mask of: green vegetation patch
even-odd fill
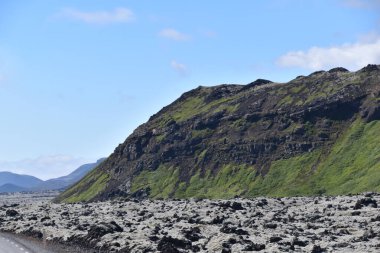
[[[178,177],[180,169],[168,168],[162,165],[155,171],[143,171],[134,181],[132,187],[133,191],[150,186],[151,190],[151,197],[166,197],[188,198],[192,197],[203,198],[230,198],[237,195],[249,197],[258,196],[267,196],[280,197],[302,195],[314,195],[325,194],[332,195],[354,193],[369,191],[380,191],[380,121],[374,121],[370,123],[365,123],[359,119],[354,122],[329,150],[319,149],[293,157],[272,162],[270,169],[265,176],[256,176],[257,172],[252,166],[244,165],[226,164],[215,174],[211,174],[210,170],[206,170],[206,175],[194,168],[195,173],[188,182],[181,182]],[[198,155],[200,161],[205,154],[205,151]]]
[[[318,168],[317,174],[315,176],[314,184],[324,188],[327,194],[340,194],[357,193],[365,191],[380,191],[380,121],[375,121],[368,123],[364,123],[361,119],[357,119],[340,139],[336,143],[333,147],[329,155],[325,158],[323,163]]]
[[[209,136],[213,134],[213,130],[206,128],[207,129],[197,130],[193,130],[192,133],[192,137],[195,138],[199,137],[203,138]]]
[[[235,112],[238,108],[239,104],[231,104],[228,102],[235,100],[235,97],[228,97],[222,98],[206,103],[204,101],[204,97],[198,96],[194,96],[188,98],[180,104],[179,104],[171,115],[174,120],[178,122],[184,121],[202,113],[213,113],[225,110],[229,112]]]
[[[203,99],[202,97],[194,96],[195,97],[190,97],[185,100],[176,110],[172,115],[173,119],[178,122],[184,121],[199,113],[199,108],[202,108],[203,103]]]
[[[268,196],[279,197],[301,195],[309,195],[313,193],[308,183],[309,179],[312,177],[314,166],[316,166],[321,155],[320,149],[312,152],[297,156],[288,159],[278,160],[272,163],[269,171],[263,178],[260,174],[251,185],[251,187],[247,195],[250,196],[258,196],[263,195]]]
[[[306,86],[304,85],[298,85],[296,86],[291,88],[291,92],[297,94],[301,92],[302,90],[306,89]]]
[[[150,189],[150,197],[155,198],[166,198],[170,197],[174,190],[177,182],[178,182],[179,170],[172,167],[168,167],[161,165],[157,170],[153,171],[142,171],[138,176],[133,179],[131,189],[132,192],[135,192],[141,189],[145,189],[149,187]]]
[[[104,190],[110,178],[110,176],[105,172],[99,169],[95,169],[88,174],[80,181],[71,187],[59,196],[58,200],[68,203],[83,202],[91,200]]]
[[[167,198],[171,197],[182,198],[189,198],[193,197],[200,198],[231,198],[237,195],[242,195],[253,181],[256,172],[252,167],[241,165],[226,165],[215,175],[211,175],[210,171],[205,175],[201,176],[199,171],[193,176],[191,178],[189,182],[180,182],[179,177],[179,170],[172,167],[168,167],[161,165],[156,171],[144,171],[133,180],[131,191],[135,192],[141,189],[145,189],[149,187],[151,189],[150,194],[150,198]]]
[[[309,96],[308,95],[306,102],[305,100],[305,104],[311,103],[311,102],[316,100],[319,99],[324,99],[328,97],[329,95],[327,93],[320,91],[316,92],[311,93]]]
[[[380,121],[374,121],[370,123],[366,123],[359,119],[352,123],[329,150],[322,148],[287,159],[273,161],[268,172],[265,176],[259,175],[254,167],[248,165],[226,164],[221,167],[218,172],[213,173],[208,168],[205,173],[201,173],[200,163],[205,157],[207,150],[197,153],[197,164],[192,170],[194,175],[187,181],[180,181],[180,169],[172,166],[162,165],[155,171],[142,171],[132,182],[131,191],[135,192],[141,189],[150,188],[150,198],[167,198],[171,197],[184,198],[209,198],[214,199],[231,198],[237,195],[246,197],[261,196],[267,196],[280,197],[302,195],[316,195],[323,194],[332,195],[354,193],[369,191],[380,191]],[[97,169],[90,173],[81,181],[66,191],[60,197],[65,202],[89,201],[104,190],[110,178],[108,174]]]
[[[280,100],[277,104],[277,106],[280,106],[290,104],[293,102],[293,97],[292,95],[288,95],[286,96]]]
[[[161,142],[165,139],[166,135],[167,134],[161,134],[156,136],[156,140],[157,142]]]
[[[180,198],[188,198],[192,197],[201,198],[209,198],[214,199],[231,198],[237,195],[243,195],[253,182],[256,172],[253,167],[242,165],[237,165],[229,164],[222,167],[220,171],[215,175],[211,175],[210,171],[205,175],[201,176],[200,172],[198,172],[193,176],[191,178],[189,183],[181,183],[176,192],[175,193],[175,197]]]
[[[366,191],[380,191],[380,121],[374,121],[370,123],[365,123],[358,118],[338,140],[329,152],[322,152],[322,149],[287,159],[281,160],[273,162],[268,173],[265,177],[260,176],[255,179],[248,194],[250,196],[257,196],[262,195],[273,196],[316,195],[323,194],[334,195],[365,192]]]

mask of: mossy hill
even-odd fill
[[[199,87],[184,94],[178,99],[151,117],[148,122],[138,127],[124,142],[118,146],[110,157],[82,180],[58,197],[57,201],[69,202],[103,200],[120,196],[162,198],[230,198],[236,196],[250,197],[257,196],[282,196],[356,193],[366,191],[380,191],[380,65],[369,65],[355,73],[342,68],[336,68],[329,71],[319,71],[306,76],[300,76],[287,83],[275,83],[260,79],[247,85],[221,85],[213,87]]]

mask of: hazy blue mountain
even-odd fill
[[[21,175],[9,172],[0,172],[0,192],[10,192],[31,191],[54,190],[64,189],[75,183],[81,179],[90,171],[106,159],[104,158],[98,160],[94,163],[85,164],[81,166],[68,175],[44,181],[35,177],[27,175]]]
[[[64,189],[80,180],[81,179],[90,171],[97,166],[103,161],[105,160],[105,158],[101,158],[95,163],[93,163],[85,164],[81,166],[68,175],[52,179],[47,180],[42,182],[32,189],[37,191],[42,190],[53,190]]]
[[[4,193],[17,192],[28,191],[28,188],[21,187],[13,184],[5,184],[0,186],[0,193]]]
[[[35,187],[44,181],[33,176],[16,174],[11,172],[0,172],[0,186],[7,184],[11,184],[24,188],[30,188]]]

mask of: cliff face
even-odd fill
[[[313,73],[308,76],[300,76],[287,83],[275,83],[260,79],[247,85],[221,85],[213,87],[199,87],[184,94],[180,98],[151,117],[148,122],[138,127],[124,142],[118,146],[110,157],[78,183],[59,196],[57,200],[67,202],[101,200],[119,196],[178,198],[196,197],[227,198],[239,195],[245,197],[263,195],[276,196],[354,193],[364,191],[380,191],[380,65],[369,65],[356,72],[350,72],[342,68],[337,68]]]

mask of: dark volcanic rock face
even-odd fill
[[[114,152],[104,163],[80,182],[60,196],[57,200],[69,202],[99,200],[127,196],[159,198],[186,198],[191,197],[228,198],[236,196],[256,196],[260,195],[285,196],[308,194],[339,194],[380,189],[380,180],[376,157],[375,151],[380,148],[380,140],[369,141],[376,131],[380,131],[380,68],[376,65],[370,65],[357,72],[350,72],[342,68],[316,72],[306,77],[299,77],[287,83],[275,83],[260,79],[248,85],[223,85],[212,87],[199,87],[182,95],[179,99],[152,116],[148,122],[138,127]],[[367,184],[370,173],[379,177],[376,183]],[[368,163],[362,163],[362,157],[368,157]],[[368,172],[358,172],[364,167]]]
[[[0,231],[7,231],[24,235],[49,242],[58,242],[62,244],[93,249],[88,252],[128,252],[132,253],[147,252],[230,252],[234,253],[245,252],[311,252],[315,253],[328,252],[380,252],[380,221],[379,208],[374,204],[380,202],[380,195],[372,194],[331,197],[312,197],[233,199],[233,201],[219,200],[147,200],[139,201],[127,199],[120,201],[111,201],[82,204],[54,204],[47,202],[28,203],[13,207],[0,203]],[[17,211],[18,216],[6,215],[9,210]],[[49,222],[42,221],[47,215]]]

